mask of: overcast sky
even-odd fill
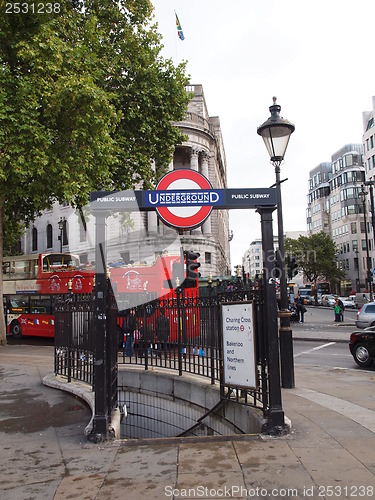
[[[282,185],[284,231],[306,230],[306,214],[309,171],[322,162],[331,161],[331,155],[347,143],[362,143],[362,112],[372,110],[372,97],[375,93],[374,36],[375,0],[316,0],[314,2],[299,0],[153,0],[155,15],[165,48],[162,56],[172,58],[174,62],[188,61],[188,72],[192,84],[202,84],[210,117],[219,115],[227,160],[228,188],[268,187],[275,182],[275,174],[262,139],[257,134],[257,128],[268,118],[273,96],[277,96],[282,116],[295,124],[296,129],[290,140],[284,163],[281,168],[281,179],[288,178]],[[250,242],[260,237],[260,216],[251,210],[231,210],[230,215],[230,226],[234,233],[231,249],[232,268],[239,263]],[[176,10],[186,40],[182,41],[178,38],[175,22]],[[274,232],[277,233],[276,213],[274,219]]]

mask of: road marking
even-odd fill
[[[303,351],[298,354],[294,355],[294,359],[295,358],[304,354],[307,354],[317,350],[319,350],[329,346],[332,345],[336,344],[336,342],[330,342],[325,344],[324,344],[310,349],[306,351]]]

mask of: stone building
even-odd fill
[[[127,212],[115,214],[107,218],[106,225],[107,262],[123,259],[127,263],[138,263],[151,264],[158,255],[178,253],[181,244],[185,249],[199,252],[202,276],[230,274],[230,233],[228,212],[224,210],[213,210],[207,220],[199,228],[179,234],[175,229],[169,228],[158,218],[156,212]],[[227,188],[227,171],[224,144],[221,131],[219,117],[209,117],[202,85],[191,85],[188,89],[193,95],[188,107],[185,120],[176,124],[188,138],[186,142],[176,147],[173,160],[168,167],[169,170],[186,168],[198,171],[208,178],[214,188]],[[82,261],[93,261],[95,254],[95,218],[90,213],[89,207],[84,207],[83,216],[68,205],[55,204],[51,210],[46,211],[26,230],[21,242],[21,251],[26,254],[51,252],[60,250],[80,255]]]
[[[326,200],[330,193],[329,181],[332,176],[332,166],[330,162],[321,163],[309,172],[309,178],[308,208],[306,213],[307,221],[307,229],[309,234],[323,232],[330,234],[329,211],[329,206],[327,210]]]
[[[340,294],[347,294],[354,290],[358,291],[365,288],[366,267],[366,243],[363,204],[358,196],[362,185],[365,181],[365,169],[363,163],[363,148],[361,144],[347,144],[332,155],[330,163],[322,163],[311,171],[309,175],[309,186],[307,216],[307,223],[309,235],[323,231],[330,235],[337,248],[337,260],[339,268],[344,271],[345,277],[340,284]]]

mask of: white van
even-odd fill
[[[363,293],[356,293],[355,300],[357,308],[359,309],[366,303],[370,302],[370,295],[369,293],[365,293],[361,292]]]

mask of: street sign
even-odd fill
[[[155,207],[158,214],[165,224],[185,230],[194,228],[199,226],[205,221],[212,211],[212,203],[210,203],[211,193],[212,186],[206,177],[194,170],[188,169],[179,169],[169,172],[161,178],[156,188],[159,203]],[[164,203],[159,202],[164,199]]]
[[[91,193],[90,208],[93,211],[106,211],[110,210],[119,211],[146,211],[155,210],[157,206],[182,207],[186,206],[190,207],[206,205],[212,206],[213,209],[252,209],[263,206],[274,206],[277,204],[276,199],[276,188],[245,188],[231,189],[216,189],[206,190],[194,189],[158,190],[147,190],[143,191],[137,190],[127,190],[119,192],[109,192],[103,191]]]
[[[253,306],[252,302],[224,304],[221,308],[222,322],[223,355],[224,375],[224,385],[232,387],[256,388],[257,384],[256,375],[255,348],[254,337]]]

